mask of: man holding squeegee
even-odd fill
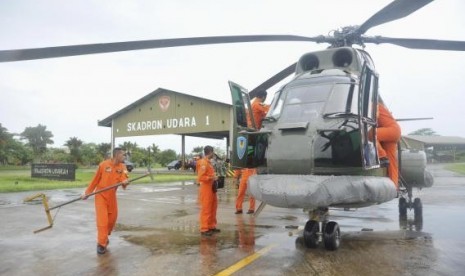
[[[121,182],[124,189],[125,189],[128,183],[128,172],[124,163],[125,155],[126,157],[125,151],[121,148],[114,148],[112,154],[112,158],[104,161],[100,163],[93,179],[81,197],[84,200],[88,198],[91,193],[98,191]],[[97,254],[105,254],[109,241],[108,237],[116,224],[118,210],[116,193],[117,187],[113,188],[95,195],[95,201],[96,221],[98,233],[97,238]]]

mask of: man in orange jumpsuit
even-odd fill
[[[398,188],[398,158],[397,144],[401,137],[401,130],[399,125],[390,112],[381,101],[378,105],[377,134],[377,141],[378,155],[380,159],[387,158],[389,161],[388,171],[388,175]]]
[[[253,101],[251,106],[255,125],[256,129],[260,129],[262,125],[262,122],[266,115],[269,109],[269,105],[267,105],[263,102],[266,100],[267,94],[266,90],[259,90],[256,95],[255,99]],[[236,210],[235,214],[243,214],[242,206],[244,198],[246,193],[247,187],[247,183],[248,179],[251,175],[256,174],[256,169],[245,168],[241,170],[241,177],[238,194],[236,201]],[[251,196],[249,196],[249,209],[247,214],[253,214],[255,209],[255,199]]]
[[[215,174],[214,166],[210,163],[210,159],[214,157],[214,152],[213,147],[209,146],[204,146],[204,158],[199,160],[198,175],[198,179],[200,183],[200,203],[201,207],[200,214],[200,231],[202,236],[210,236],[216,232],[221,232],[216,227],[217,222],[216,215],[218,201],[216,193],[213,190],[214,181],[218,180],[218,178]]]
[[[97,254],[104,254],[109,241],[108,237],[111,233],[116,222],[118,213],[116,192],[117,188],[114,188],[95,195],[95,201],[96,221],[98,233],[97,238]],[[124,150],[120,148],[114,148],[113,153],[113,157],[100,163],[93,179],[81,197],[83,199],[87,199],[89,194],[118,183],[124,183],[122,188],[125,188],[128,182],[128,178],[126,166],[124,165],[125,154]]]
[[[242,169],[241,170],[241,177],[239,187],[239,189],[236,201],[236,210],[235,214],[242,214],[243,212],[242,207],[246,192],[247,188],[247,184],[248,178],[252,175],[256,174],[256,169],[250,168],[244,168]],[[249,195],[249,208],[247,212],[247,214],[253,214],[255,209],[255,200],[253,196]]]
[[[262,125],[262,122],[269,110],[270,106],[264,103],[266,99],[267,95],[267,91],[263,90],[259,90],[261,91],[258,91],[254,100],[253,101],[251,106],[253,114],[256,129],[260,129]]]

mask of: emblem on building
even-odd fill
[[[168,110],[170,103],[170,97],[165,95],[166,96],[161,96],[159,99],[159,105],[162,111],[164,112]]]

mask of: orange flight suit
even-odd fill
[[[378,105],[377,134],[377,139],[378,157],[387,157],[389,161],[388,175],[391,179],[396,185],[398,188],[398,173],[397,144],[401,137],[401,130],[399,125],[387,108],[383,104],[379,103]]]
[[[212,189],[215,175],[215,171],[214,168],[207,157],[205,157],[197,161],[201,164],[199,164],[198,173],[198,179],[200,183],[200,202],[201,206],[200,217],[200,231],[205,232],[216,228],[217,222],[216,215],[218,202],[217,195]]]
[[[263,119],[265,118],[267,113],[268,113],[270,106],[263,103],[260,100],[256,99],[252,102],[251,109],[252,107],[252,110],[256,128],[259,129],[261,128]]]
[[[236,201],[236,211],[242,211],[242,207],[245,196],[247,189],[247,184],[248,178],[252,175],[256,174],[256,169],[246,168],[245,168],[241,170],[241,178],[239,186],[239,189]],[[247,210],[254,211],[255,209],[255,199],[253,196],[249,195],[249,209]]]
[[[108,235],[110,235],[116,223],[118,213],[116,192],[117,188],[111,189],[95,195],[95,201],[96,221],[98,233],[97,238],[97,242],[102,246],[106,247],[108,240]],[[85,191],[86,195],[110,186],[124,181],[128,178],[126,166],[122,163],[114,165],[113,160],[109,159],[101,162],[93,179]]]
[[[239,179],[241,175],[241,169],[234,169],[233,174],[233,179],[237,180],[237,183],[235,180],[234,183],[235,183],[237,188],[239,188]]]

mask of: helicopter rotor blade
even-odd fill
[[[402,121],[409,121],[424,120],[432,120],[435,118],[431,117],[427,117],[423,118],[400,118],[395,120],[399,122]]]
[[[377,36],[375,37],[364,37],[363,40],[366,43],[376,43],[374,44],[388,43],[397,45],[408,48],[417,49],[438,50],[461,51],[465,51],[465,41],[436,40],[430,39],[423,39],[401,38],[393,38]]]
[[[372,16],[360,26],[358,28],[356,31],[360,34],[364,34],[367,30],[373,27],[392,21],[405,17],[433,1],[434,0],[395,0]]]
[[[264,82],[249,92],[249,95],[250,99],[253,99],[258,91],[262,90],[266,90],[273,86],[295,72],[295,68],[297,64],[298,63],[293,63]]]
[[[185,46],[232,43],[253,42],[282,41],[325,42],[327,42],[325,36],[307,37],[292,35],[244,35],[242,36],[224,36],[202,37],[179,38],[169,39],[117,42],[110,43],[75,45],[27,49],[5,50],[0,51],[0,62],[6,62],[41,59],[62,57],[83,55],[105,53],[138,50],[160,48],[178,47]]]

